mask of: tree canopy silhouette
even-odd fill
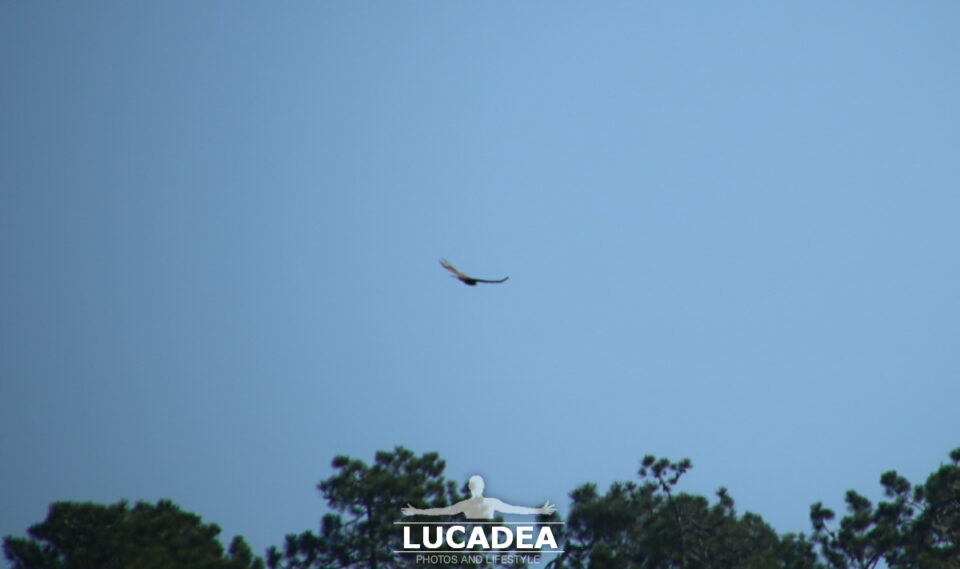
[[[309,531],[296,535],[287,535],[282,552],[274,546],[267,551],[267,564],[272,569],[323,569],[342,568],[389,569],[412,566],[411,562],[393,552],[402,548],[400,534],[394,524],[401,516],[401,509],[410,503],[423,504],[428,507],[444,507],[465,497],[453,482],[445,480],[443,474],[445,463],[436,452],[418,456],[403,447],[396,447],[393,452],[379,451],[372,465],[346,456],[337,456],[332,462],[335,474],[317,485],[333,512],[323,516],[319,535]]]
[[[924,484],[914,486],[895,471],[884,472],[879,479],[888,501],[881,501],[875,506],[865,497],[852,490],[847,491],[845,498],[847,513],[840,521],[838,527],[831,529],[830,523],[835,517],[835,513],[818,502],[811,506],[810,517],[816,540],[826,561],[834,569],[871,569],[878,566],[881,560],[891,569],[903,569],[920,567],[926,569],[960,569],[960,447],[950,453],[951,464],[943,465],[928,477]]]
[[[552,569],[621,569],[634,568],[669,569],[675,568],[756,569],[788,568],[793,569],[814,569],[818,567],[813,545],[803,537],[790,534],[781,537],[755,513],[737,514],[732,499],[725,488],[718,489],[713,505],[705,497],[676,492],[676,487],[682,477],[693,465],[687,458],[677,462],[649,455],[642,460],[639,472],[640,482],[614,482],[605,494],[600,494],[594,484],[583,484],[571,493],[572,505],[567,522],[565,552],[550,563]]]
[[[199,516],[182,511],[170,501],[162,500],[155,504],[139,502],[132,508],[124,501],[108,506],[91,503],[58,502],[51,505],[46,520],[27,529],[29,538],[7,536],[4,541],[4,553],[15,569],[262,569],[264,561],[254,556],[242,537],[234,537],[227,553],[218,539],[220,528],[212,524],[204,524]]]
[[[679,491],[680,481],[693,466],[689,459],[673,461],[648,455],[641,460],[637,480],[614,482],[604,494],[591,482],[573,489],[565,527],[556,533],[562,554],[544,558],[550,569],[875,569],[960,569],[960,447],[950,453],[950,463],[942,465],[921,484],[914,485],[892,470],[879,476],[886,498],[876,504],[852,489],[845,494],[846,514],[836,522],[836,514],[819,502],[810,507],[811,534],[778,534],[757,513],[738,513],[726,488],[719,488],[712,499]],[[404,508],[443,508],[467,498],[466,488],[444,478],[445,463],[436,452],[419,455],[400,446],[376,453],[373,464],[341,455],[333,459],[334,474],[317,485],[331,511],[321,518],[319,533],[288,534],[282,548],[269,547],[265,564],[272,569],[411,569],[417,565],[411,556],[399,555],[401,535],[394,524]],[[226,552],[218,539],[219,528],[167,501],[129,505],[124,501],[108,506],[89,503],[59,502],[52,504],[46,520],[28,528],[28,538],[6,536],[3,550],[13,569],[264,569],[264,561],[254,556],[242,538],[235,537]],[[536,518],[539,522],[561,520],[557,512]]]

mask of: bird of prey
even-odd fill
[[[508,276],[498,280],[489,280],[474,278],[464,274],[451,265],[446,259],[440,259],[441,266],[454,274],[457,279],[469,286],[476,286],[477,283],[486,283],[497,284],[505,282],[510,277]]]

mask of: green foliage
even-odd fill
[[[891,569],[923,568],[936,569],[960,569],[960,447],[949,454],[953,464],[942,466],[928,478],[925,484],[914,487],[904,478],[894,471],[885,472],[879,479],[888,500],[875,505],[851,489],[845,497],[847,513],[840,521],[836,529],[829,528],[836,515],[818,502],[811,507],[810,516],[814,531],[814,539],[819,545],[824,559],[835,569],[871,569],[883,562]]]
[[[46,521],[28,528],[29,538],[6,537],[4,541],[4,553],[14,569],[252,569],[263,569],[263,561],[253,556],[243,538],[235,537],[226,556],[218,538],[221,528],[211,524],[203,524],[199,516],[182,511],[170,501],[160,501],[155,505],[139,502],[131,509],[125,501],[109,506],[90,503],[58,502],[51,505]]]
[[[553,561],[554,569],[689,568],[765,569],[770,568],[810,569],[818,567],[813,545],[800,536],[779,537],[760,517],[753,514],[737,515],[733,500],[724,488],[719,489],[712,505],[703,497],[676,492],[676,486],[692,465],[688,458],[677,462],[646,455],[639,470],[640,482],[617,482],[602,496],[593,484],[584,484],[571,493],[573,504],[567,522],[565,552]]]
[[[337,456],[331,464],[337,473],[319,484],[318,488],[336,514],[327,514],[322,520],[319,535],[309,531],[298,535],[288,535],[282,552],[275,547],[267,551],[267,564],[272,569],[307,569],[352,568],[385,569],[410,566],[412,562],[393,552],[402,548],[401,535],[394,523],[400,519],[400,510],[409,504],[432,508],[443,507],[467,497],[442,476],[445,464],[436,453],[428,453],[418,457],[404,447],[396,447],[393,452],[381,451],[376,454],[373,466],[345,456]]]
[[[571,492],[572,503],[566,526],[555,526],[563,553],[549,561],[550,569],[772,569],[960,569],[960,447],[949,454],[951,461],[931,474],[923,484],[914,485],[893,470],[879,477],[886,499],[876,504],[851,489],[845,496],[846,512],[840,519],[820,502],[811,505],[812,540],[801,534],[778,535],[760,516],[750,513],[739,515],[726,488],[719,488],[713,500],[677,491],[681,479],[693,466],[687,458],[678,462],[647,455],[641,462],[638,481],[616,482],[602,495],[594,484],[584,484]],[[29,528],[27,538],[7,536],[3,550],[13,569],[264,569],[264,564],[239,536],[233,539],[226,552],[217,538],[221,530],[165,500],[154,504],[140,502],[131,508],[125,501],[109,506],[87,503],[58,502],[51,505],[46,520]],[[418,456],[402,447],[376,453],[372,466],[342,455],[333,459],[334,474],[317,485],[332,511],[321,518],[319,531],[288,535],[282,549],[268,548],[266,566],[272,569],[413,569],[414,558],[393,553],[402,548],[402,534],[395,524],[403,507],[442,508],[468,497],[467,490],[443,478],[444,463],[435,452]],[[539,516],[538,521],[559,521],[559,515]]]

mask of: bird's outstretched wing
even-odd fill
[[[442,267],[455,274],[457,277],[462,279],[465,278],[469,279],[470,277],[462,273],[454,267],[445,259],[441,258],[439,261]]]
[[[505,282],[509,277],[509,276],[499,280],[488,280],[471,277],[461,272],[454,267],[445,259],[440,258],[440,265],[455,275],[457,279],[469,286],[474,286],[478,283],[482,283],[499,284]]]

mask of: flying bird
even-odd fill
[[[451,265],[446,259],[440,259],[441,266],[454,274],[457,279],[469,286],[476,286],[477,283],[488,283],[497,284],[505,282],[510,277],[508,276],[498,280],[489,280],[474,278],[464,274]]]

